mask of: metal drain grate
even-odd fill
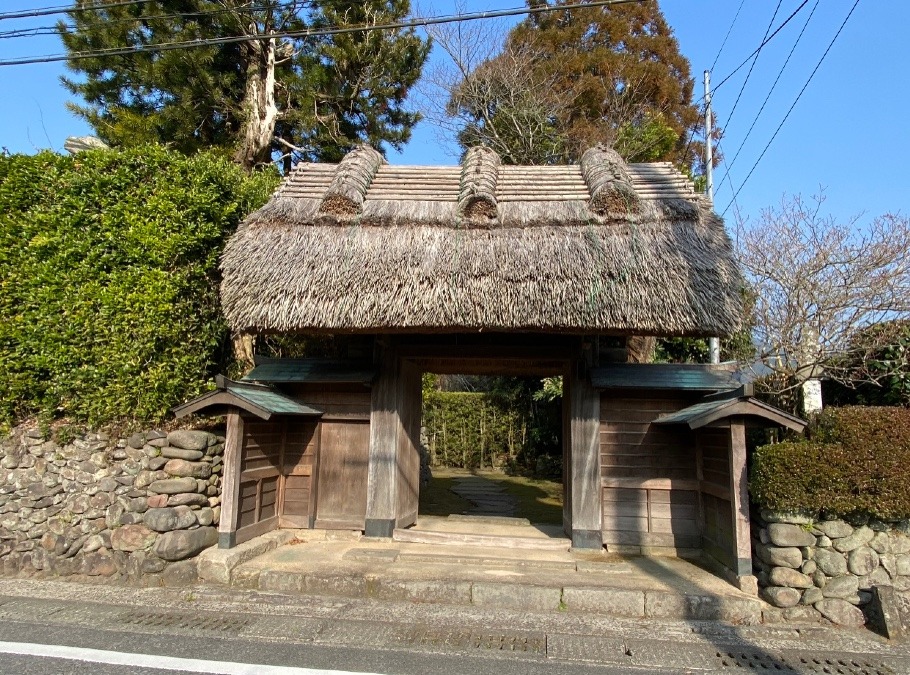
[[[407,631],[400,641],[410,646],[440,647],[459,649],[478,649],[494,651],[524,653],[542,655],[546,653],[546,637],[542,634],[511,634],[498,632],[486,632],[457,629],[418,628]]]
[[[238,631],[250,624],[247,619],[236,617],[210,616],[203,616],[179,613],[170,613],[143,611],[130,611],[121,617],[122,622],[130,625],[154,628],[177,628],[191,630],[220,631]]]
[[[23,598],[4,599],[0,606],[0,618],[7,620],[46,620],[61,612],[65,608],[56,602],[41,599]]]
[[[829,675],[896,675],[895,671],[885,664],[870,662],[866,659],[803,656],[788,657],[760,652],[737,651],[715,653],[723,667],[747,669],[759,672],[806,675],[822,674]]]

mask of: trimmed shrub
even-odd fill
[[[9,424],[26,415],[63,416],[95,424],[121,419],[160,420],[172,406],[203,391],[213,371],[225,366],[227,334],[218,302],[218,259],[225,239],[249,211],[263,203],[277,183],[277,174],[265,173],[249,178],[222,157],[206,152],[189,158],[154,145],[122,151],[97,151],[69,157],[46,152],[33,156],[0,156],[0,423]]]
[[[757,448],[753,458],[750,486],[751,497],[759,506],[778,511],[828,512],[840,515],[864,514],[887,520],[910,518],[910,483],[907,479],[907,468],[910,464],[910,410],[903,408],[875,407],[846,407],[825,410],[814,422],[807,441],[778,443]]]

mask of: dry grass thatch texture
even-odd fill
[[[345,156],[339,164],[334,177],[325,194],[320,209],[322,213],[341,216],[353,216],[359,214],[364,203],[366,194],[375,175],[384,160],[381,154],[370,146],[360,145]]]
[[[547,225],[530,228],[470,228],[434,227],[415,223],[370,227],[357,224],[246,224],[229,240],[222,262],[222,302],[229,323],[234,330],[293,331],[321,330],[356,331],[542,330],[654,335],[729,335],[739,327],[741,316],[741,278],[733,260],[730,242],[719,219],[713,216],[705,220],[633,224],[594,224],[578,227]]]
[[[498,171],[501,161],[496,152],[480,145],[469,149],[463,160],[460,189],[458,198],[459,212],[462,216],[470,219],[493,220],[497,218],[497,201],[496,194]]]
[[[588,150],[582,155],[581,164],[582,172],[591,194],[590,209],[598,215],[620,217],[639,213],[641,209],[641,201],[632,184],[632,178],[624,161],[614,150],[600,146]]]
[[[742,281],[723,224],[685,176],[666,163],[625,165],[615,153],[602,147],[586,152],[580,166],[501,166],[494,152],[480,148],[469,151],[462,167],[388,166],[376,151],[361,146],[337,165],[307,165],[294,171],[269,202],[249,217],[228,243],[222,261],[222,303],[230,325],[237,331],[406,331],[453,332],[469,330],[594,332],[633,335],[727,335],[739,328]]]

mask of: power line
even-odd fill
[[[729,186],[732,194],[734,191],[734,187],[732,183],[732,178],[731,174],[729,170],[727,170],[724,175],[718,183],[719,188],[723,183],[725,179]],[[735,206],[736,213],[740,212],[739,206],[736,202],[736,196],[734,193],[733,200]],[[722,155],[723,153],[722,141],[718,140],[718,147]]]
[[[728,125],[732,118],[735,112],[750,78],[761,51],[761,46],[756,52],[748,72],[738,93],[728,117]],[[778,0],[778,3],[766,30],[762,41],[766,40],[781,6],[783,0]]]
[[[731,79],[741,68],[779,33],[803,8],[807,4],[809,0],[804,0],[773,32],[764,39],[762,43],[739,64],[734,70],[729,73],[716,85],[711,88],[714,93],[725,83]],[[694,128],[690,133],[683,155],[687,156],[693,142],[694,142]],[[694,101],[692,105],[698,105],[706,99],[704,95]]]
[[[67,5],[41,8],[33,10],[18,10],[0,13],[0,20],[9,19],[27,18],[60,14],[72,12],[97,11],[112,8],[144,4],[149,0],[120,0],[116,2],[105,3],[100,5],[80,6]]]
[[[805,83],[791,106],[780,123],[746,177],[735,192],[731,201],[726,207],[721,215],[723,217],[736,199],[737,196],[753,174],[758,165],[770,147],[809,85],[857,7],[861,0],[855,0],[854,4],[836,33]]]
[[[296,31],[281,31],[263,35],[228,36],[219,38],[143,45],[136,47],[114,48],[34,57],[0,60],[0,66],[24,65],[38,63],[81,60],[106,56],[116,56],[165,51],[281,38],[293,39],[368,32],[378,30],[395,30],[510,16],[602,7],[639,2],[644,0],[594,0],[596,1],[567,5],[513,8],[505,10],[448,15],[383,24],[336,27],[320,29],[307,29]]]
[[[747,64],[752,57],[758,54],[762,49],[766,45],[805,7],[809,0],[803,0],[803,1],[786,20],[785,20],[751,53],[732,71],[720,81],[717,85],[713,86],[713,91],[715,92],[735,75],[743,67]]]
[[[781,78],[809,24],[819,4],[820,0],[816,0],[815,4],[812,9],[805,23],[795,41],[773,84],[754,118],[749,128],[730,163],[725,166],[725,173],[732,169],[744,146],[748,140],[769,100]]]
[[[709,70],[713,72],[714,67],[715,67],[720,56],[734,27],[742,9],[745,3],[745,0],[741,0],[740,4],[717,53],[710,69]]]
[[[228,13],[250,14],[261,11],[273,10],[273,6],[263,5],[248,5],[250,6],[227,7],[189,12],[178,12],[153,15],[140,15],[124,18],[104,20],[106,26],[164,19],[191,18],[200,18]],[[12,39],[20,37],[34,37],[42,35],[58,35],[61,27],[67,29],[76,29],[77,25],[67,24],[60,26],[41,26],[29,28],[15,29],[7,31],[0,31],[0,39]],[[105,5],[92,8],[101,11],[113,5]],[[306,3],[301,2],[299,6],[303,7]]]

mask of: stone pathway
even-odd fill
[[[454,486],[450,489],[457,495],[471,502],[473,506],[465,512],[470,515],[505,516],[514,516],[518,506],[518,499],[512,495],[508,494],[501,483],[479,476],[467,476],[454,479]]]

